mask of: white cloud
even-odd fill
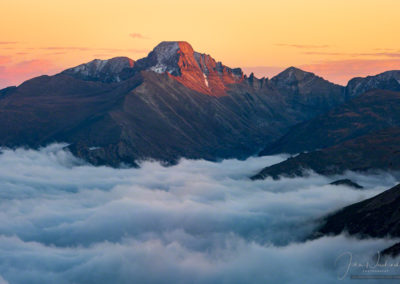
[[[376,240],[359,241],[343,236],[302,242],[317,225],[316,220],[328,212],[374,195],[394,184],[396,180],[389,175],[365,176],[349,173],[353,180],[365,186],[366,190],[356,190],[344,187],[328,185],[332,179],[314,174],[307,178],[253,181],[247,178],[265,166],[281,161],[283,156],[251,158],[245,161],[228,160],[218,163],[203,161],[182,160],[178,165],[166,168],[154,162],[144,162],[139,169],[116,169],[86,165],[61,149],[63,145],[52,145],[39,151],[19,149],[15,151],[4,150],[0,158],[0,275],[10,283],[258,283],[336,283],[338,270],[334,266],[334,261],[340,251],[350,250],[363,259],[375,252],[390,245],[394,241]]]

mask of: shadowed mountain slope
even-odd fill
[[[358,235],[361,237],[400,237],[400,185],[398,185],[372,198],[350,205],[326,217],[323,224],[316,233],[316,235],[339,234],[344,231],[345,231],[352,235]]]
[[[372,133],[350,140],[328,148],[307,153],[303,153],[279,163],[265,168],[251,179],[263,179],[269,177],[276,179],[282,176],[287,176],[292,177],[305,175],[310,170],[323,175],[332,175],[341,174],[348,170],[359,172],[372,172],[381,170],[388,171],[396,171],[400,170],[400,128],[396,127]]]
[[[287,133],[283,137],[271,144],[262,151],[259,155],[266,155],[280,153],[299,153],[305,151],[311,151],[317,149],[321,149],[336,145],[340,143],[369,133],[375,131],[396,126],[400,126],[400,92],[387,91],[381,90],[374,90],[361,95],[337,107],[325,114],[320,115],[313,119],[295,126]]]

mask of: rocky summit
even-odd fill
[[[141,70],[149,70],[158,73],[167,73],[180,83],[189,88],[204,94],[215,96],[220,96],[227,95],[226,91],[229,84],[239,83],[245,78],[240,68],[232,69],[223,65],[221,62],[216,62],[211,56],[195,52],[190,44],[181,41],[179,42],[163,42],[156,46],[152,52],[146,58],[142,59],[137,62],[137,68]]]

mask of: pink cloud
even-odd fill
[[[52,75],[60,71],[61,69],[53,64],[51,61],[43,59],[37,59],[35,60],[23,61],[12,65],[2,66],[0,68],[0,88],[2,88],[13,85],[18,85],[28,79],[42,75],[46,74],[48,75]]]
[[[383,50],[386,52],[380,52],[360,53],[351,53],[331,52],[323,52],[311,51],[303,52],[303,54],[310,55],[319,55],[334,56],[338,56],[359,57],[385,57],[400,58],[400,51],[388,50]]]
[[[125,52],[140,53],[144,53],[149,51],[147,49],[127,48],[93,48],[89,47],[69,46],[44,46],[42,47],[35,47],[25,48],[28,50],[37,50],[41,51],[41,50],[45,51],[62,52],[66,53],[69,52],[74,52],[78,51],[85,52]]]
[[[130,36],[131,37],[135,39],[147,39],[149,38],[139,33],[131,33]]]
[[[378,59],[374,60],[353,59],[349,60],[329,61],[312,64],[307,64],[299,66],[302,69],[306,71],[312,72],[326,79],[339,84],[345,85],[351,78],[358,77],[362,77],[370,75],[374,75],[385,71],[392,70],[400,70],[400,59],[384,59],[380,60]]]
[[[287,47],[301,49],[314,49],[314,48],[318,49],[323,48],[327,48],[331,46],[327,45],[316,45],[298,44],[293,44],[283,43],[279,43],[274,45],[282,47]]]
[[[0,45],[7,45],[16,44],[20,42],[10,41],[0,41]]]
[[[0,63],[1,65],[10,63],[11,61],[11,57],[9,56],[0,56]]]

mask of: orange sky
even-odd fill
[[[195,50],[210,54],[216,59],[231,67],[241,67],[248,72],[253,71],[260,76],[265,75],[270,76],[289,66],[296,66],[315,73],[335,82],[345,84],[350,77],[374,74],[391,69],[400,69],[400,16],[400,0],[394,0],[246,0],[192,1],[170,0],[111,0],[0,0],[0,87],[18,84],[24,80],[42,74],[52,74],[66,68],[97,58],[103,59],[123,55],[135,59],[145,56],[155,45],[164,40],[185,40],[192,44]]]

